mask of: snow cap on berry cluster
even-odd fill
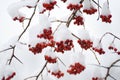
[[[7,8],[9,15],[13,18],[23,16],[24,18],[25,15],[18,10],[26,5],[24,1],[20,1],[15,3],[14,3],[8,6],[8,10]]]
[[[88,10],[92,8],[93,8],[93,4],[92,4],[91,0],[84,0],[83,5],[83,9],[88,9]]]
[[[82,0],[67,0],[67,2],[65,3],[70,4],[80,4],[78,3]]]
[[[59,27],[55,33],[54,36],[55,41],[59,41],[57,42],[61,41],[64,41],[68,39],[71,40],[73,39],[73,36],[72,36],[70,31],[68,29],[65,24],[63,24],[60,26]]]
[[[107,1],[105,2],[104,2],[101,13],[101,15],[103,15],[107,16],[111,14],[111,13],[109,9],[109,5]]]
[[[55,64],[48,64],[48,70],[50,70],[50,72],[58,72],[60,70],[59,67],[58,63],[53,63]]]
[[[41,39],[37,38],[37,35],[41,33],[43,33],[43,29],[48,29],[50,26],[50,22],[47,16],[43,14],[40,14],[39,24],[36,25],[31,27],[29,31],[29,44],[33,46],[35,46],[36,43],[42,42],[46,42],[46,40],[42,38]]]
[[[99,38],[95,38],[93,42],[93,47],[98,49],[102,48],[102,43],[101,43]]]
[[[78,62],[83,65],[85,66],[85,56],[80,52],[76,52],[72,54],[71,55],[72,59],[71,60],[71,64],[73,64],[77,62]]]
[[[103,76],[102,75],[101,68],[99,68],[96,67],[95,66],[94,71],[92,75],[92,77],[97,78],[99,79],[97,80],[104,80]]]
[[[76,32],[76,36],[80,38],[82,40],[90,40],[90,36],[88,31],[84,29],[78,29],[77,34]]]
[[[56,58],[56,53],[53,51],[52,51],[51,47],[49,50],[48,48],[48,51],[44,54],[51,57],[52,58]]]

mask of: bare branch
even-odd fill
[[[46,67],[48,62],[46,62],[43,67],[42,69],[37,76],[32,76],[24,79],[25,80],[29,80],[27,79],[34,78],[35,77],[36,79],[34,80],[38,80],[39,77],[42,73]]]

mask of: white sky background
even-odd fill
[[[120,23],[120,1],[118,0],[109,0],[110,2],[110,8],[112,16],[112,22],[111,24],[101,23],[101,20],[97,21],[96,22],[97,16],[93,15],[92,16],[88,16],[84,15],[85,17],[85,24],[86,28],[90,31],[90,33],[97,37],[100,36],[106,32],[111,32],[116,35],[120,37],[120,25],[119,27]],[[19,22],[13,21],[12,20],[10,16],[8,15],[7,10],[8,5],[10,5],[12,3],[16,2],[16,0],[0,0],[0,46],[1,46],[5,43],[11,38],[17,34],[19,35],[22,29],[21,24],[20,26]],[[120,43],[118,43],[119,49],[120,47]],[[61,14],[61,15],[63,14],[59,13],[55,15]],[[91,59],[89,56],[88,60]],[[106,0],[101,0],[104,1]],[[33,63],[28,63],[31,64]],[[23,60],[25,60],[24,58]],[[19,66],[19,63],[18,64]],[[24,72],[24,69],[23,70]]]

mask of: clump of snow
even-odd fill
[[[31,46],[35,46],[37,44],[35,43],[44,42],[46,40],[42,38],[41,39],[37,38],[37,35],[41,33],[42,33],[43,29],[40,28],[43,26],[39,25],[35,25],[37,26],[32,26],[34,27],[30,28],[29,33],[29,43]]]
[[[78,37],[82,40],[90,40],[89,32],[85,29],[77,29],[79,30],[75,32],[77,32],[76,35]]]
[[[47,15],[44,14],[40,14],[39,17],[39,24],[41,27],[39,28],[47,28],[51,27],[50,22],[50,20]]]
[[[101,13],[101,15],[106,15],[106,16],[110,14],[111,13],[109,9],[109,5],[107,1],[105,2],[104,2]]]
[[[46,29],[50,27],[50,22],[47,16],[43,14],[40,14],[39,24],[36,25],[31,27],[29,30],[29,44],[33,46],[37,43],[40,42],[46,42],[46,40],[42,38],[41,39],[36,37],[38,36],[36,35],[43,33],[43,29]]]
[[[65,3],[70,4],[80,4],[78,3],[82,0],[67,0],[67,2]]]
[[[93,47],[97,48],[98,49],[102,48],[102,43],[101,43],[99,38],[95,38],[93,41]]]
[[[78,62],[82,64],[83,65],[85,65],[85,56],[80,52],[76,52],[74,53],[75,52],[71,53],[71,58],[72,56],[71,63],[74,64],[76,62]]]
[[[83,9],[85,9],[89,10],[89,9],[93,8],[93,5],[91,1],[89,0],[84,0],[83,5]]]
[[[70,34],[72,33],[70,32],[65,24],[63,24],[60,26],[59,27],[55,33],[54,36],[55,41],[59,41],[57,42],[62,41],[69,39],[72,40],[73,38],[74,37]]]
[[[51,47],[49,50],[48,48],[48,51],[44,54],[50,56],[52,58],[56,58],[56,53],[53,51],[52,51]]]
[[[53,63],[55,64],[49,64],[48,66],[48,70],[50,70],[52,72],[58,72],[60,70],[59,67],[58,63]]]

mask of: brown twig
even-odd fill
[[[36,79],[34,80],[38,80],[39,77],[42,73],[46,67],[48,62],[45,62],[45,63],[42,69],[38,74],[39,75],[29,77],[24,79],[24,80],[28,80],[28,79],[36,77]]]
[[[117,80],[112,76],[110,75],[110,71],[112,67],[114,67],[115,64],[120,61],[120,59],[118,59],[112,63],[107,69],[107,71],[106,75],[104,79],[107,80],[108,77],[110,77],[115,80]]]

